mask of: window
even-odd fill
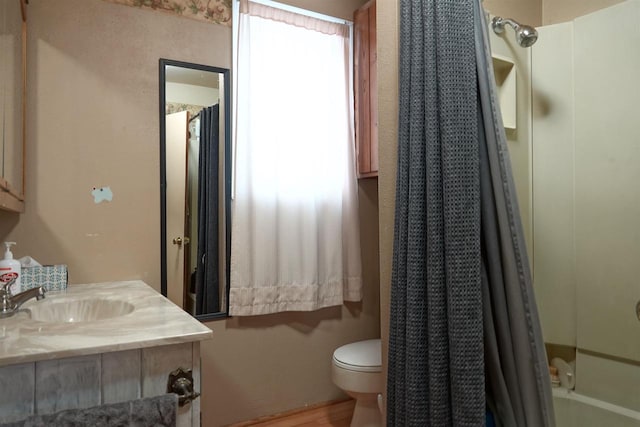
[[[312,310],[361,298],[361,276],[354,144],[350,61],[351,27],[345,23],[336,23],[253,2],[241,0],[237,44],[235,154],[235,198],[233,203],[230,312],[234,315],[258,314],[290,310]]]

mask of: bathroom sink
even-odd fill
[[[125,301],[93,298],[95,299],[87,299],[68,301],[48,301],[44,300],[27,307],[31,314],[31,319],[35,321],[61,323],[72,323],[98,321],[123,316],[131,313],[134,309],[133,305]]]

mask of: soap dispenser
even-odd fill
[[[10,291],[13,296],[21,292],[20,281],[21,269],[21,265],[19,261],[14,259],[13,254],[11,251],[11,246],[15,245],[15,242],[4,242],[6,249],[4,256],[4,259],[0,260],[0,284],[8,283],[11,279],[16,278],[15,283],[11,286]]]

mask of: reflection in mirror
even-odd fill
[[[24,0],[1,0],[0,5],[0,208],[20,212],[24,210],[24,119],[25,67],[26,5]]]
[[[227,316],[228,308],[230,225],[230,86],[228,69],[161,59],[160,64],[160,128],[161,150],[161,185],[162,293],[178,306],[201,320]]]

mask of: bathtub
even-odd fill
[[[600,400],[596,399],[571,391],[563,389],[553,389],[553,398],[556,421],[556,427],[640,427],[640,412],[619,406]]]

